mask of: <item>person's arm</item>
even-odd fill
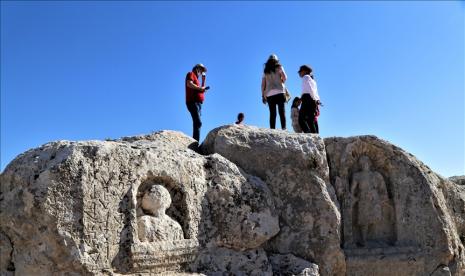
[[[375,173],[375,183],[377,183],[378,187],[377,191],[378,189],[380,196],[380,197],[382,200],[381,204],[382,203],[389,203],[389,199],[386,188],[385,182],[383,177],[380,173],[376,172]]]
[[[287,79],[287,76],[285,72],[283,67],[282,66],[278,68],[280,68],[280,74],[282,82],[285,83]]]
[[[352,181],[351,194],[353,199],[355,199],[351,202],[354,203],[358,201],[358,198],[355,197],[355,191],[358,185],[358,181],[357,180],[353,178]]]
[[[266,103],[266,97],[265,93],[266,85],[266,80],[264,75],[262,78],[261,88],[262,94],[262,99],[263,103]]]
[[[201,87],[196,85],[192,80],[187,80],[186,83],[187,87],[200,91],[200,93],[205,92],[205,87]]]

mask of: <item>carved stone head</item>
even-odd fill
[[[171,204],[171,197],[167,189],[160,185],[155,184],[150,187],[145,193],[143,197],[141,202],[141,206],[144,211],[145,212],[153,215],[164,214]]]
[[[364,155],[365,156],[361,156],[359,160],[359,163],[364,171],[369,171],[371,167],[371,162],[370,158]]]

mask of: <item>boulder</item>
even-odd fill
[[[432,171],[412,155],[393,145],[374,136],[360,136],[347,138],[326,138],[325,142],[329,165],[331,182],[335,188],[342,215],[342,246],[347,257],[347,275],[365,275],[366,271],[372,271],[376,275],[430,275],[441,267],[447,267],[452,275],[464,275],[465,261],[465,251],[454,221],[454,214],[450,212],[447,198],[453,196],[444,195],[445,186],[450,184]],[[460,208],[461,202],[450,204]]]
[[[318,135],[292,134],[278,130],[261,129],[247,126],[224,126],[211,131],[206,138],[201,147],[204,154],[210,154],[217,153],[236,164],[245,171],[262,179],[268,186],[272,193],[273,199],[279,214],[280,232],[264,246],[267,251],[283,254],[292,254],[305,260],[315,261],[319,266],[321,275],[345,275],[345,264],[344,255],[340,247],[340,214],[338,210],[335,192],[329,181],[329,170],[327,162],[324,141]]]
[[[104,141],[61,141],[49,143],[21,154],[9,164],[0,176],[0,275],[322,275],[444,275],[465,276],[465,189],[460,177],[445,179],[432,171],[412,155],[393,145],[374,136],[323,139],[314,134],[297,134],[245,126],[224,126],[211,131],[199,149],[195,140],[179,132],[168,131]]]
[[[217,253],[219,247],[226,248],[238,255],[248,255],[240,250],[258,249],[279,231],[279,223],[271,192],[262,180],[246,173],[234,164],[219,155],[203,156],[190,149],[195,144],[194,140],[178,132],[164,131],[150,135],[124,138],[112,141],[94,141],[78,142],[62,141],[50,143],[22,154],[9,164],[1,176],[0,226],[2,254],[8,255],[8,245],[13,248],[12,257],[2,262],[2,272],[13,270],[19,275],[49,275],[58,271],[63,274],[97,274],[110,271],[119,273],[172,272],[202,271],[196,264],[196,257]],[[145,196],[157,186],[163,186],[169,195],[157,193]],[[150,229],[140,234],[139,229]]]
[[[14,268],[12,265],[12,260],[13,246],[10,239],[3,233],[0,230],[0,271],[1,275],[10,276],[8,275],[13,275],[13,272]]]
[[[449,178],[449,180],[453,182],[458,185],[465,186],[465,175],[461,175],[463,176],[454,176]]]
[[[447,206],[450,214],[454,221],[460,240],[465,247],[465,185],[443,179],[441,183],[440,187],[445,197]]]
[[[266,253],[263,248],[252,250],[237,251],[222,247],[214,247],[216,248],[211,248],[206,252],[200,252],[195,265],[197,269],[210,276],[235,275],[272,276],[273,272],[272,268]]]
[[[273,269],[274,275],[286,275],[309,276],[319,276],[319,269],[317,265],[302,259],[298,258],[291,254],[270,254],[269,259]]]

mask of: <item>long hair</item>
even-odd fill
[[[270,57],[264,65],[264,73],[266,74],[270,74],[271,72],[275,72],[276,69],[280,67],[281,67],[281,65],[278,60],[271,58]]]
[[[296,107],[298,106],[297,102],[298,103],[299,100],[300,102],[300,98],[299,97],[295,97],[293,100],[291,108],[292,107]]]

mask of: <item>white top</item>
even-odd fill
[[[314,79],[309,76],[311,75],[304,75],[302,78],[302,95],[305,94],[310,94],[313,100],[320,100],[320,98],[318,94],[317,85]]]
[[[282,66],[279,66],[274,73],[271,73],[266,84],[267,87],[265,89],[266,93],[266,97],[268,97],[282,93],[286,92],[285,91],[281,76],[283,76],[284,80],[284,82],[287,78],[287,76]],[[270,78],[277,83],[273,83],[273,82],[269,80]],[[264,73],[262,78],[263,78],[267,79]]]

